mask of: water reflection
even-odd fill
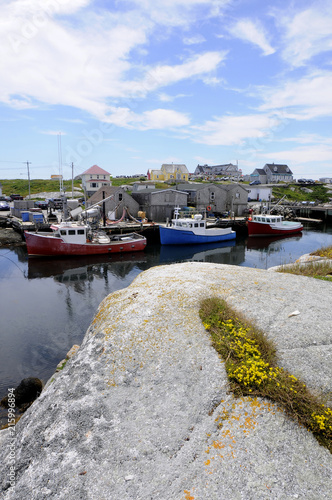
[[[49,277],[54,277],[55,281],[68,284],[74,284],[85,281],[92,281],[94,277],[103,278],[107,277],[107,273],[109,272],[123,279],[136,265],[146,263],[148,255],[143,252],[135,252],[116,255],[85,256],[74,258],[29,258],[28,263],[28,279],[37,279]]]
[[[159,260],[161,264],[169,263],[190,261],[203,262],[231,263],[231,254],[237,255],[235,261],[239,261],[239,263],[244,260],[244,247],[243,251],[242,261],[241,259],[241,253],[237,247],[235,239],[230,241],[224,242],[194,245],[164,245],[160,247],[160,258]]]
[[[288,235],[282,236],[260,237],[248,237],[246,241],[246,245],[247,249],[252,250],[252,249],[266,251],[274,251],[279,252],[283,243],[291,242],[300,241],[302,237],[302,233],[292,236]]]

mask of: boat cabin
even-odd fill
[[[252,216],[252,220],[253,222],[270,223],[280,223],[283,221],[283,217],[281,216],[263,215],[254,215]]]
[[[191,230],[195,228],[205,228],[205,221],[202,220],[202,215],[200,214],[195,214],[194,219],[184,218],[177,219],[179,218],[172,219],[172,226],[176,228],[190,229]]]
[[[68,243],[85,244],[87,240],[86,226],[82,225],[80,226],[76,225],[72,225],[70,222],[65,224],[55,225],[50,226],[54,233],[53,232],[54,237],[61,238],[64,242]]]

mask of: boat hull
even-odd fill
[[[272,224],[260,223],[252,221],[248,221],[248,235],[257,237],[262,236],[284,236],[291,235],[299,233],[303,230],[303,226],[299,223],[285,222],[277,226],[273,226]]]
[[[27,246],[28,256],[72,256],[93,255],[97,255],[119,253],[140,251],[144,250],[146,243],[146,238],[142,236],[138,236],[135,238],[131,238],[126,234],[126,240],[112,241],[108,243],[96,243],[88,242],[84,244],[70,243],[64,242],[61,238],[57,238],[50,234],[49,236],[32,233],[25,231],[25,238]]]
[[[200,244],[213,243],[225,241],[232,240],[236,238],[236,233],[233,231],[217,234],[196,234],[192,231],[177,229],[170,227],[166,227],[160,226],[160,241],[162,245],[181,245]]]

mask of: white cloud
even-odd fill
[[[190,78],[204,79],[216,70],[226,54],[213,51],[194,55],[178,64],[158,64],[149,67],[137,63],[132,54],[147,45],[151,34],[155,27],[140,11],[127,10],[115,13],[107,11],[88,11],[90,2],[86,0],[74,0],[70,6],[63,0],[50,0],[44,4],[40,19],[40,4],[34,0],[17,0],[0,8],[0,16],[8,21],[0,23],[0,35],[3,42],[0,46],[0,101],[13,108],[22,109],[38,107],[42,104],[69,106],[83,110],[100,120],[112,118],[112,122],[122,127],[137,122],[137,117],[129,110],[136,107],[135,99],[145,99],[149,93]],[[210,10],[211,4],[206,0],[190,0],[178,2],[174,0],[169,3],[175,11],[180,7],[186,10],[203,6]],[[161,112],[157,110],[153,115],[147,114],[139,120],[147,126],[153,123],[160,128],[154,117]],[[172,115],[176,122],[188,123],[184,114]],[[159,123],[170,123],[165,112]],[[118,100],[123,100],[116,111],[114,106]],[[145,8],[153,4],[145,0]],[[167,6],[160,0],[158,6]]]
[[[203,43],[207,40],[201,35],[199,34],[190,37],[186,37],[183,39],[183,43],[186,45],[191,45]]]
[[[195,142],[203,143],[207,145],[239,145],[245,140],[251,140],[264,138],[268,136],[272,130],[279,125],[279,120],[275,117],[264,114],[255,114],[243,116],[227,116],[217,117],[213,120],[207,121],[204,125],[192,127]]]
[[[325,116],[331,116],[332,112],[332,94],[330,89],[332,88],[332,73],[326,72],[317,72],[297,80],[291,81],[280,84],[274,88],[267,88],[261,89],[264,102],[260,109],[263,110],[281,110],[285,119],[290,118],[301,120],[308,120],[314,118]]]
[[[272,54],[276,51],[270,44],[264,31],[265,31],[262,25],[258,21],[254,22],[248,19],[241,19],[229,28],[229,32],[234,36],[259,47],[263,52],[264,55],[268,55]]]
[[[282,53],[284,59],[292,66],[301,66],[311,59],[315,56],[332,49],[332,4],[323,2],[297,13],[292,10],[285,13],[279,11],[274,14],[283,36],[283,41],[284,49]]]
[[[206,53],[193,56],[187,61],[181,64],[172,66],[168,65],[160,65],[153,68],[148,72],[146,77],[141,83],[141,90],[142,94],[180,81],[194,77],[201,77],[217,69],[218,65],[223,61],[226,56],[226,52],[206,52]]]
[[[139,130],[159,129],[171,129],[189,125],[190,121],[188,115],[174,110],[164,109],[157,109],[149,111],[146,111],[140,114],[134,112],[128,108],[114,108],[110,108],[108,115],[104,117],[104,121],[116,125],[116,126]]]
[[[188,125],[190,121],[188,117],[182,113],[176,111],[164,109],[158,109],[151,111],[147,111],[142,114],[141,121],[141,129],[158,129],[178,127],[184,126]]]
[[[233,0],[129,0],[126,4],[136,4],[139,9],[156,24],[175,27],[185,27],[198,20],[201,20],[203,16],[205,19],[217,16],[221,13],[223,8]]]
[[[169,95],[165,93],[161,93],[157,95],[161,102],[172,102],[177,99],[185,97],[189,97],[189,95],[187,94],[185,94]]]
[[[278,151],[269,153],[270,157],[277,161],[284,162],[291,164],[296,164],[296,165],[309,163],[314,164],[320,162],[328,162],[331,166],[332,150],[332,146],[318,144],[314,145],[310,144],[312,145],[296,147],[286,150]],[[260,156],[265,156],[263,155],[257,155]]]

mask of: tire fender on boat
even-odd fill
[[[207,211],[211,211],[212,210],[211,206],[207,206],[206,209]]]

